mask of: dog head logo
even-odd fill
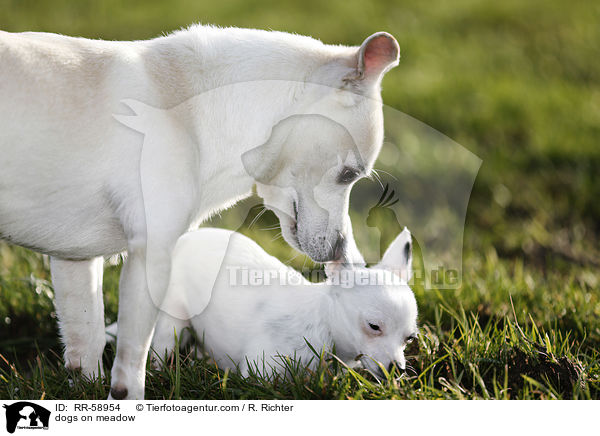
[[[50,411],[39,405],[29,402],[23,401],[21,402],[17,402],[10,405],[4,405],[6,417],[6,428],[9,433],[14,433],[17,428],[22,429],[48,429],[50,415]]]

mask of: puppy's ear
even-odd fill
[[[398,275],[407,282],[412,278],[412,238],[409,230],[405,227],[404,229],[389,246],[380,262],[379,262],[375,268],[387,269]]]
[[[399,61],[400,49],[399,45],[393,36],[385,32],[378,32],[368,37],[362,44],[356,54],[356,70],[353,74],[346,78],[346,81],[356,82],[361,81],[369,81],[367,82],[379,81],[384,74],[392,68],[398,65]]]
[[[281,156],[289,130],[283,126],[285,119],[274,127],[268,140],[262,145],[254,148],[242,154],[242,163],[247,173],[256,181],[263,184],[268,184],[271,180],[279,171],[282,165]]]

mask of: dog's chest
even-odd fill
[[[200,159],[196,182],[198,198],[196,202],[197,208],[194,214],[194,223],[200,223],[212,215],[230,207],[242,199],[251,194],[253,181],[244,171],[239,156],[235,156],[231,153],[223,152],[216,155],[205,155]]]

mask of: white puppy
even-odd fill
[[[299,273],[268,254],[256,243],[243,235],[225,230],[205,228],[183,235],[179,240],[173,255],[171,282],[166,298],[173,304],[200,314],[188,319],[178,319],[165,313],[160,313],[152,344],[157,363],[174,350],[176,333],[180,339],[184,329],[191,326],[203,343],[204,349],[221,368],[239,368],[243,376],[248,374],[249,366],[262,372],[283,371],[282,356],[294,357],[304,364],[315,365],[317,361],[307,342],[318,351],[331,352],[335,348],[338,357],[351,364],[357,359],[376,375],[381,375],[380,364],[387,369],[394,365],[405,369],[404,347],[416,336],[417,305],[413,294],[406,281],[410,276],[412,257],[410,233],[405,229],[393,242],[378,265],[371,268],[337,263],[327,265],[328,281],[316,284],[308,281]],[[106,332],[115,335],[117,327],[114,323]]]
[[[121,275],[117,353],[112,371],[111,398],[143,398],[146,358],[158,312],[169,281],[170,254],[178,238],[192,226],[251,193],[252,185],[279,217],[286,241],[320,262],[343,256],[349,193],[353,182],[369,173],[381,146],[383,131],[380,85],[383,74],[398,62],[399,48],[394,38],[384,32],[372,35],[359,47],[328,46],[310,38],[277,32],[197,26],[149,41],[124,42],[91,40],[44,33],[0,34],[0,238],[51,255],[51,268],[66,365],[91,377],[102,371],[100,357],[105,344],[102,290],[102,257],[127,250],[128,256]]]

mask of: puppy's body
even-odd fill
[[[205,228],[182,235],[174,250],[171,281],[166,299],[172,304],[191,311],[181,319],[160,313],[152,343],[158,362],[173,351],[176,333],[181,337],[184,328],[191,327],[203,343],[204,349],[221,368],[239,368],[243,375],[248,375],[248,364],[260,371],[283,371],[281,355],[292,357],[304,364],[314,365],[317,361],[307,342],[317,350],[333,351],[335,345],[337,356],[351,364],[360,356],[364,365],[379,374],[376,360],[387,368],[393,362],[403,368],[405,363],[403,351],[407,339],[416,333],[417,308],[413,293],[407,285],[388,269],[407,274],[410,269],[410,257],[403,257],[406,243],[410,245],[410,234],[405,230],[384,258],[382,265],[368,269],[361,267],[345,267],[333,272],[342,273],[340,282],[311,283],[300,274],[266,253],[260,246],[245,236],[225,230]],[[378,331],[371,330],[369,323],[377,325]],[[352,284],[351,279],[363,280]],[[115,325],[108,329],[114,333]]]
[[[350,183],[369,172],[379,150],[383,134],[379,85],[382,75],[398,61],[397,43],[387,34],[374,34],[359,48],[328,46],[306,37],[275,32],[197,26],[149,41],[121,42],[96,41],[42,33],[0,34],[0,238],[51,255],[51,267],[66,364],[92,377],[102,372],[100,356],[103,348],[102,256],[127,250],[128,258],[121,275],[118,350],[112,373],[112,395],[117,398],[143,398],[145,361],[154,323],[169,280],[170,254],[178,237],[193,225],[250,193],[254,182],[266,204],[278,214],[286,241],[317,260],[329,260],[345,234]],[[352,166],[355,177],[343,185],[335,182],[344,165]],[[157,124],[148,114],[161,117]],[[143,129],[157,127],[151,134]]]
[[[258,362],[262,369],[262,356],[266,357],[266,367],[280,368],[282,361],[274,356],[280,355],[295,356],[303,362],[308,362],[314,356],[308,347],[306,341],[318,349],[322,347],[331,352],[333,342],[331,330],[327,322],[333,313],[333,299],[325,286],[311,284],[299,273],[268,254],[255,242],[240,234],[218,229],[202,229],[181,236],[174,252],[172,281],[166,298],[172,303],[188,307],[197,299],[209,302],[200,315],[182,320],[161,312],[158,320],[152,345],[159,359],[164,357],[165,349],[169,355],[175,346],[174,331],[181,333],[185,327],[191,327],[202,341],[205,349],[221,368],[235,368],[237,364],[245,375],[248,369],[245,362]],[[249,285],[249,275],[251,271],[261,273],[261,279],[272,273],[269,284]],[[215,252],[224,252],[223,262],[220,266],[207,263],[207,257],[213,257]],[[192,276],[199,273],[198,264],[206,265],[200,274],[213,274],[217,280]],[[285,280],[285,284],[280,284],[281,277]],[[200,312],[200,307],[196,306],[195,312]],[[208,251],[202,247],[212,247]]]

